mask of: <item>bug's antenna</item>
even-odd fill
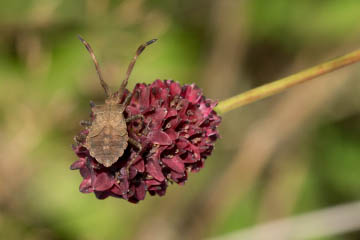
[[[139,46],[134,57],[130,63],[127,70],[125,79],[123,81],[118,92],[119,92],[118,97],[119,95],[119,99],[121,99],[123,95],[125,89],[128,82],[129,77],[131,73],[136,62],[137,58],[143,51],[147,46],[157,41],[157,39],[153,39]]]
[[[93,51],[90,45],[79,35],[78,36],[79,40],[82,42],[90,54],[94,63],[97,73],[99,77],[100,83],[104,90],[106,95],[106,97],[108,97],[110,96],[110,92],[109,87],[105,81],[104,80],[102,76],[100,68]]]

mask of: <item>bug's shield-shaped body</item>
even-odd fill
[[[92,108],[95,118],[89,130],[89,134],[87,135],[85,147],[89,150],[91,156],[95,158],[98,162],[102,164],[106,167],[109,167],[118,160],[118,158],[122,156],[128,144],[128,139],[127,126],[123,114],[124,108],[122,105],[114,104],[106,104],[104,105],[98,105]]]

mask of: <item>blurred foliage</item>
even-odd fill
[[[78,122],[88,116],[90,99],[100,104],[104,96],[88,53],[76,37],[78,33],[90,42],[100,62],[105,78],[113,89],[119,87],[128,63],[139,45],[152,38],[159,38],[158,42],[147,49],[139,59],[129,82],[130,89],[138,82],[151,82],[156,79],[173,79],[183,83],[194,82],[213,95],[205,94],[212,98],[242,91],[248,87],[272,81],[291,72],[308,67],[359,46],[360,35],[359,20],[360,2],[356,0],[301,1],[277,0],[228,1],[230,6],[215,0],[182,1],[110,0],[101,1],[89,0],[15,0],[0,2],[0,151],[0,239],[134,239],[138,236],[154,239],[170,230],[165,226],[176,226],[185,219],[192,219],[189,205],[200,206],[205,199],[197,195],[207,189],[211,189],[211,185],[231,161],[236,161],[235,154],[250,124],[268,113],[274,100],[253,105],[255,110],[241,110],[242,117],[232,114],[224,116],[223,133],[213,156],[208,159],[206,168],[197,174],[192,174],[185,187],[170,186],[167,195],[161,198],[147,196],[146,200],[136,205],[117,199],[98,200],[92,195],[79,194],[78,189],[81,179],[78,172],[71,172],[68,167],[76,158],[71,149],[72,138],[80,129]],[[352,85],[336,94],[334,103],[318,110],[320,117],[312,119],[289,140],[281,146],[266,165],[254,185],[232,206],[231,213],[210,229],[204,225],[208,237],[239,230],[265,221],[357,200],[360,196],[360,182],[358,178],[360,167],[360,140],[358,92],[360,85],[353,81]],[[292,185],[282,188],[284,195],[293,193],[292,197],[279,199],[278,205],[291,206],[275,215],[267,212],[265,193],[278,188],[270,185],[275,159],[286,150],[291,152],[287,156],[291,162],[293,153],[297,152],[306,170],[300,172],[295,163],[284,172],[298,172],[302,181],[296,193]],[[231,63],[236,73],[234,83],[225,75],[213,80],[209,79],[228,70],[221,63]],[[352,233],[325,239],[359,239],[360,234]],[[157,216],[164,228],[149,235]],[[292,182],[292,174],[278,175],[282,182]],[[235,191],[246,187],[241,183],[227,183]],[[183,229],[174,227],[180,236]],[[234,50],[230,47],[242,45]]]

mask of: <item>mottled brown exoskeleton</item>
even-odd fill
[[[131,92],[127,95],[125,100],[120,105],[120,102],[123,97],[129,77],[135,64],[137,58],[146,47],[156,41],[156,39],[151,40],[141,45],[137,50],[136,54],[130,63],[125,77],[118,91],[111,93],[109,87],[102,77],[101,71],[91,46],[82,38],[78,36],[81,41],[89,52],[95,65],[96,70],[99,77],[100,83],[104,90],[106,95],[105,105],[96,105],[92,102],[90,102],[94,119],[90,121],[81,121],[81,125],[87,127],[89,132],[86,137],[84,146],[88,149],[91,156],[95,158],[98,162],[106,167],[109,167],[115,163],[123,154],[129,143],[135,146],[139,153],[142,149],[141,144],[129,136],[127,130],[127,123],[138,118],[143,118],[143,115],[135,115],[125,119],[124,114],[123,114],[132,97]],[[130,167],[131,163],[130,161],[127,166]]]

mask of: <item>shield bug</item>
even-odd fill
[[[91,156],[98,162],[106,167],[112,166],[123,154],[129,143],[133,145],[141,152],[142,148],[140,143],[127,134],[127,123],[140,118],[144,119],[142,115],[135,115],[128,118],[124,118],[124,112],[132,97],[131,93],[129,93],[121,104],[121,100],[123,99],[128,80],[134,66],[137,58],[147,46],[155,42],[157,39],[151,40],[139,46],[134,57],[130,63],[127,70],[125,79],[123,81],[118,91],[111,93],[108,85],[103,79],[100,68],[93,51],[91,47],[82,37],[77,36],[84,45],[90,54],[94,63],[100,82],[100,83],[104,90],[106,95],[105,103],[102,105],[96,105],[92,102],[90,102],[92,110],[93,116],[90,121],[81,121],[81,125],[86,127],[88,131],[87,135],[76,137],[75,141],[80,141],[79,138],[83,137],[82,141],[85,141],[85,146],[88,150]],[[127,165],[130,166],[131,162]]]

